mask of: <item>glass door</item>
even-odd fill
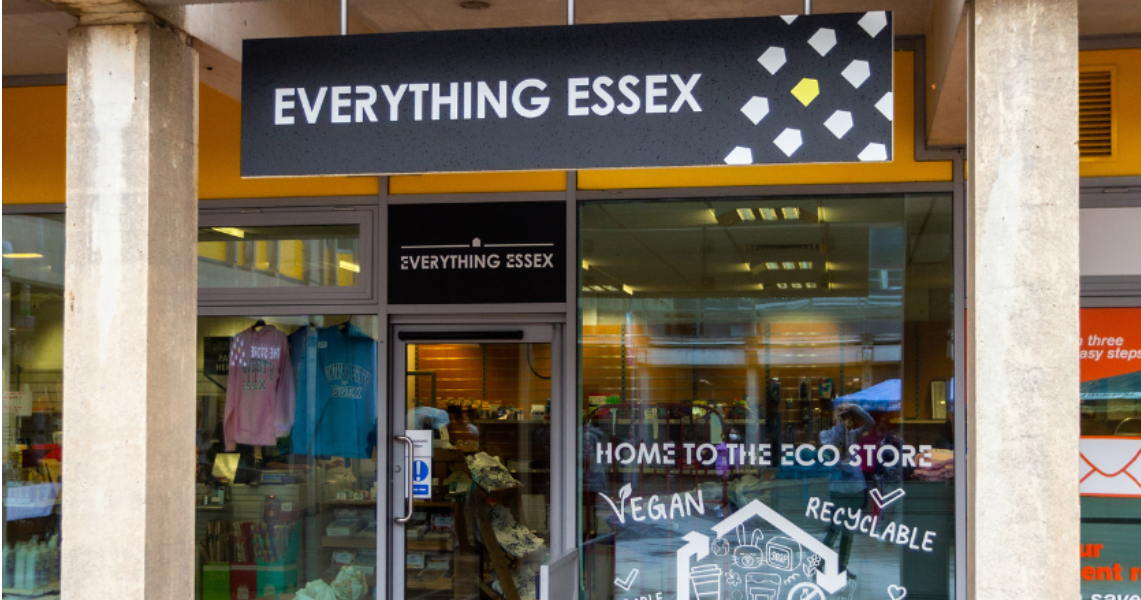
[[[446,329],[409,326],[395,331],[392,460],[393,597],[413,600],[503,598],[510,600],[537,599],[537,572],[550,558],[552,481],[551,406],[558,387],[558,348],[555,325]]]

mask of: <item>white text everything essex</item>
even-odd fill
[[[509,86],[507,81],[485,82],[418,83],[374,86],[366,85],[307,88],[276,88],[274,100],[274,125],[295,125],[300,117],[305,123],[315,124],[320,121],[336,124],[378,122],[378,114],[385,116],[380,100],[382,95],[388,108],[387,121],[394,122],[410,115],[413,121],[434,120],[485,119],[492,115],[505,120],[511,111],[525,118],[538,118],[547,112],[551,98],[544,94],[548,86],[543,80],[530,78]],[[702,74],[696,73],[686,78],[675,74],[648,75],[643,79],[633,75],[625,75],[616,80],[606,76],[567,79],[567,116],[611,115],[615,110],[624,115],[677,113],[685,108],[697,113],[702,110],[693,92]]]

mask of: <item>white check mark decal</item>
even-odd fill
[[[613,582],[624,591],[629,591],[639,573],[639,570],[635,568],[630,571],[625,580],[617,578]]]

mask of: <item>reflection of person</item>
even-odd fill
[[[478,441],[480,433],[473,420],[470,410],[465,410],[458,406],[451,406],[447,409],[450,421],[448,428],[450,438],[458,442],[465,441]]]
[[[740,437],[735,427],[730,427],[727,433],[722,435],[720,443],[716,446],[717,452],[717,457],[715,463],[716,472],[722,480],[727,480],[730,472],[728,444],[738,444],[740,441]]]
[[[853,465],[853,459],[848,450],[849,446],[858,442],[875,424],[874,419],[862,408],[855,404],[845,403],[836,407],[833,414],[834,426],[820,433],[820,440],[822,444],[834,446],[839,449],[841,458],[833,468],[830,483],[830,499],[836,506],[853,512],[863,508],[867,499],[867,484],[863,471],[860,466]],[[853,532],[841,525],[831,524],[822,542],[830,547],[838,534],[840,536],[839,559],[839,569],[845,569],[850,554],[853,536]]]

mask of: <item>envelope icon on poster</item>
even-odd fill
[[[1141,497],[1141,437],[1110,437],[1092,436],[1081,438],[1079,469],[1081,496]]]

